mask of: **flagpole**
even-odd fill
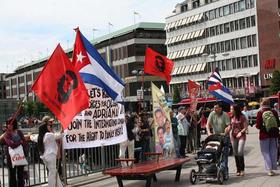
[[[26,96],[22,99],[21,98],[17,109],[15,113],[13,114],[12,119],[9,124],[7,124],[5,125],[13,124],[13,122],[14,122],[16,118],[19,113],[19,111],[20,111],[24,101],[25,101],[26,98],[26,101],[29,94],[31,91],[32,86],[28,91]]]
[[[142,92],[141,105],[143,105],[143,109],[144,107],[144,71],[143,69],[142,73],[141,86]]]

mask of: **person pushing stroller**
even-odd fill
[[[214,107],[214,111],[211,112],[208,118],[206,126],[207,134],[209,136],[213,134],[217,134],[224,135],[224,143],[223,141],[224,146],[222,159],[221,164],[221,166],[224,172],[224,179],[227,180],[228,180],[229,176],[228,171],[228,166],[229,146],[230,142],[229,133],[230,129],[229,127],[230,123],[230,119],[226,112],[225,113],[222,109],[222,105],[221,103],[217,103]],[[211,127],[213,130],[213,132],[210,131]]]

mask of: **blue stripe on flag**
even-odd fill
[[[209,91],[210,95],[211,94],[218,99],[223,101],[231,105],[234,104],[234,101],[230,99],[229,99],[226,97],[224,97],[218,93],[214,91]]]
[[[214,74],[210,77],[212,77],[216,79],[220,82],[222,82],[221,78],[217,76],[213,73]]]
[[[124,86],[125,85],[124,83],[116,74],[107,64],[96,49],[93,46],[81,33],[81,38],[85,48],[88,53],[89,54],[95,59],[98,64],[100,64],[105,71],[109,74],[117,81]]]
[[[118,95],[119,94],[115,92],[100,79],[96,76],[92,74],[84,73],[80,73],[82,80],[83,78],[84,83],[86,83],[96,85],[104,89],[104,90],[108,95],[112,97],[113,100],[115,100],[115,99]]]
[[[221,88],[221,89],[216,90],[212,91],[209,91],[210,95],[211,94],[218,99],[219,99],[225,102],[230,104],[234,104],[234,99],[233,101],[232,95],[230,91],[227,87],[223,86]],[[207,83],[208,87],[209,86],[219,83],[222,85],[222,80],[217,67],[210,77]]]

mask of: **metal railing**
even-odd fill
[[[62,153],[63,157],[60,163],[58,161],[58,170],[60,174],[61,180],[67,183],[67,179],[81,176],[90,174],[101,171],[107,168],[115,167],[119,164],[114,160],[118,157],[119,149],[119,145],[111,145],[113,146],[108,146],[92,148],[74,149],[66,150]],[[25,179],[25,186],[34,186],[48,183],[47,182],[47,170],[44,164],[40,158],[38,153],[37,144],[33,142],[28,142],[28,154],[27,158],[28,162],[28,165],[24,167],[26,172]],[[6,155],[4,151],[4,145],[0,145],[0,186],[3,187],[9,186],[9,180],[8,169],[6,163]]]

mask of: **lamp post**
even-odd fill
[[[92,36],[93,38],[92,39],[94,40],[94,32],[98,31],[98,29],[94,28],[92,30]]]
[[[141,76],[141,86],[140,93],[142,93],[138,95],[140,95],[138,105],[138,110],[140,114],[141,106],[143,104],[144,98],[144,71],[141,69],[138,70],[134,70],[131,72],[132,74],[137,76],[137,82],[139,82],[139,81],[138,77]]]

